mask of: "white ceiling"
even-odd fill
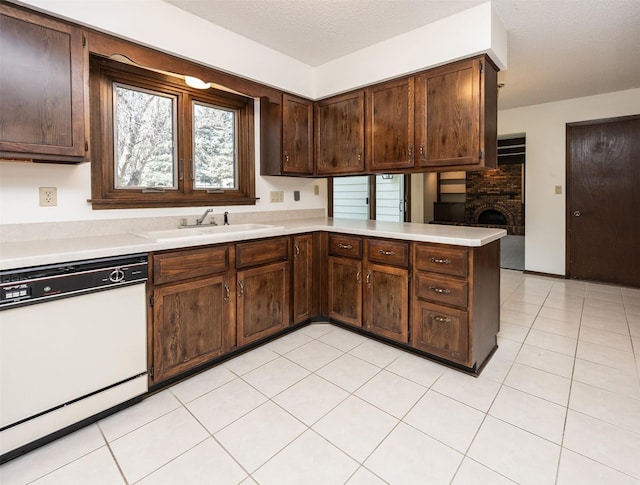
[[[640,0],[491,0],[508,33],[508,69],[499,75],[499,81],[506,84],[499,95],[499,108],[505,109],[640,87]],[[312,66],[316,66],[477,5],[487,0],[164,0],[169,3]]]

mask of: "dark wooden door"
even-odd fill
[[[315,127],[316,161],[316,174],[321,175],[356,173],[364,171],[364,91],[353,92],[317,102]]]
[[[23,153],[34,158],[46,160],[69,160],[84,159],[88,117],[88,106],[86,94],[88,90],[88,50],[84,31],[70,25],[2,4],[0,8],[0,99],[0,151],[6,156],[12,153]]]
[[[294,237],[293,242],[293,281],[292,285],[293,291],[293,323],[300,323],[312,317],[313,307],[313,267],[312,236],[308,234]]]
[[[157,383],[196,367],[229,350],[235,343],[235,326],[231,320],[230,284],[227,273],[195,281],[161,286],[154,291],[153,344],[153,365],[154,369],[153,382]]]
[[[339,321],[360,327],[362,326],[362,262],[354,259],[334,257],[328,257],[328,294],[329,317]]]
[[[409,311],[408,282],[408,273],[406,269],[368,263],[365,279],[365,326],[368,330],[383,336],[406,343],[408,339],[408,315]]]
[[[288,261],[251,268],[237,272],[237,331],[238,345],[241,346],[268,336],[289,325],[290,305],[289,291],[290,269]]]
[[[640,115],[628,117],[567,124],[567,275],[571,278],[614,283],[640,287]]]
[[[367,165],[369,170],[393,170],[413,167],[414,163],[413,145],[414,141],[414,79],[410,78],[378,85],[367,90],[367,117],[366,122],[367,138],[366,151]]]
[[[464,365],[469,367],[469,337],[468,316],[466,312],[422,301],[416,298],[413,305],[412,328],[412,346],[429,353]]]
[[[283,125],[282,129],[283,139],[282,167],[284,173],[301,174],[313,174],[313,105],[311,101],[284,94],[283,99]]]

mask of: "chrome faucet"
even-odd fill
[[[214,210],[210,208],[208,209],[206,209],[202,216],[196,219],[196,225],[201,225],[206,218],[208,214],[212,212]]]
[[[223,215],[224,217],[224,225],[229,225],[228,216],[228,212],[225,211]]]

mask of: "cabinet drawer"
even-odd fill
[[[275,262],[288,260],[289,248],[289,241],[288,237],[277,237],[268,239],[244,243],[238,243],[236,246],[236,268],[242,268],[260,265]]]
[[[468,301],[468,283],[466,280],[447,277],[435,273],[421,272],[417,272],[415,285],[416,289],[416,296],[423,300],[466,308]]]
[[[343,256],[361,259],[363,254],[362,247],[362,238],[357,236],[351,236],[339,234],[329,234],[329,254],[336,256]]]
[[[409,251],[409,242],[378,239],[367,239],[367,256],[369,261],[403,267],[408,267]]]
[[[421,350],[464,365],[469,365],[469,349],[468,314],[465,312],[423,302],[419,302],[414,308],[414,316],[412,320],[412,345]]]
[[[229,245],[191,250],[174,251],[169,253],[155,254],[153,258],[154,276],[153,280],[155,284],[160,284],[215,274],[227,271],[229,264]]]
[[[457,276],[466,277],[468,274],[468,256],[469,252],[467,249],[445,248],[427,244],[415,244],[415,265],[416,269],[430,271]]]

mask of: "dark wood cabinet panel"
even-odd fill
[[[88,51],[85,31],[66,23],[1,4],[0,9],[0,101],[0,157],[8,157],[67,162],[86,161],[88,146]]]
[[[418,150],[416,166],[429,168],[462,166],[468,169],[479,168],[495,168],[497,151],[497,70],[486,56],[452,63],[442,67],[430,70],[416,77],[416,117],[416,143]]]
[[[362,327],[362,263],[360,260],[330,256],[328,259],[328,301],[329,317],[342,322],[359,327]]]
[[[293,269],[292,294],[293,324],[299,323],[309,319],[314,316],[313,267],[313,242],[312,235],[307,234],[293,237]]]
[[[364,121],[364,91],[361,90],[323,100],[316,102],[315,120],[316,175],[333,175],[356,174],[364,171],[364,140],[365,136]]]
[[[414,78],[408,78],[376,85],[366,90],[366,131],[367,135],[365,147],[367,170],[377,172],[410,168],[414,166]]]
[[[463,308],[466,308],[468,304],[468,297],[469,285],[467,279],[447,277],[436,273],[424,272],[418,272],[416,276],[416,294],[418,298],[437,303],[451,305]]]
[[[237,333],[238,345],[241,346],[265,337],[289,325],[290,305],[289,293],[290,275],[289,263],[285,261],[243,270],[237,272]]]
[[[361,237],[342,234],[329,234],[329,255],[342,256],[361,259],[363,255],[363,243]]]
[[[313,102],[300,98],[285,94],[283,94],[283,122],[282,133],[283,137],[282,164],[282,171],[286,174],[313,174]]]
[[[469,250],[465,248],[454,248],[436,244],[418,244],[414,247],[416,252],[415,265],[416,269],[457,276],[464,277],[468,276],[468,268]]]
[[[283,261],[288,260],[289,254],[289,237],[275,237],[244,243],[240,243],[236,244],[236,268],[243,268],[279,261]]]
[[[198,249],[166,252],[154,255],[153,262],[153,278],[154,284],[161,284],[193,278],[202,277],[226,271],[229,269],[229,264],[230,252],[232,247],[228,245]]]
[[[416,300],[413,306],[412,345],[418,349],[465,366],[470,366],[468,336],[468,316],[466,312],[436,305]]]
[[[230,350],[235,344],[235,327],[231,321],[230,282],[227,273],[198,280],[156,287],[153,292],[154,305],[153,310],[153,383],[157,383],[185,372]]]
[[[388,265],[392,265],[407,268],[409,263],[409,250],[410,246],[409,242],[384,239],[367,238],[366,244],[367,246],[367,259],[370,261]]]
[[[366,329],[385,337],[407,343],[408,339],[409,319],[409,281],[407,269],[390,266],[368,263],[365,278],[365,307],[364,316]]]

